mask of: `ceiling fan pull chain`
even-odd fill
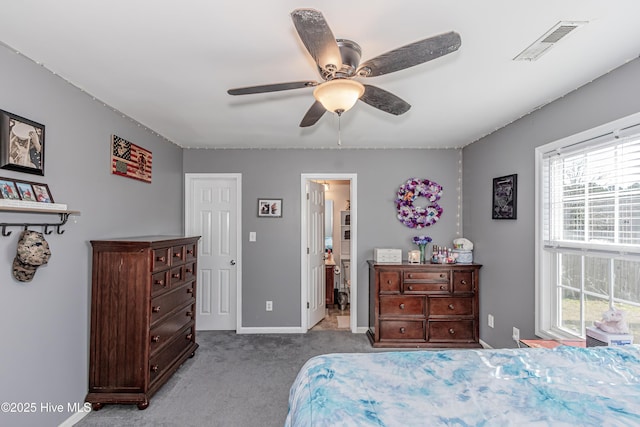
[[[341,115],[342,114],[338,113],[338,146],[341,146]]]

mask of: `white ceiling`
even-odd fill
[[[354,40],[362,47],[362,61],[418,40],[453,30],[461,35],[462,45],[458,51],[422,65],[365,81],[391,92],[413,105],[404,116],[392,116],[361,102],[341,117],[342,148],[463,147],[639,56],[640,50],[640,3],[636,0],[438,0],[299,1],[287,0],[120,0],[98,1],[74,0],[17,0],[3,2],[0,41],[96,98],[181,147],[240,148],[337,148],[338,116],[326,113],[314,127],[299,128],[300,121],[313,102],[312,88],[266,94],[231,96],[225,92],[229,88],[303,80],[320,81],[316,66],[299,39],[289,13],[299,7],[320,9],[336,37]],[[511,60],[559,21],[588,21],[535,62]]]

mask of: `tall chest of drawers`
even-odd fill
[[[186,359],[193,355],[198,346],[195,337],[197,251],[198,237],[170,236],[147,236],[112,240],[92,240],[92,279],[89,390],[85,400],[96,410],[108,403],[137,404],[139,409],[145,409],[149,404],[149,398],[164,384]]]
[[[479,343],[479,301],[478,297],[480,264],[379,264],[369,260],[370,294],[369,328],[367,334],[373,347],[451,348],[470,348],[481,347]]]

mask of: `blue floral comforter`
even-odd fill
[[[563,426],[640,426],[640,346],[629,346],[580,348],[564,346],[554,348],[386,352],[361,354],[333,354],[311,358],[300,371],[290,390],[289,409],[285,427],[326,426]]]

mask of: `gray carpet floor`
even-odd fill
[[[353,334],[349,331],[312,330],[305,334],[286,334],[238,335],[231,331],[214,331],[198,332],[197,341],[200,346],[193,358],[187,360],[168,382],[151,398],[149,408],[140,411],[135,405],[105,405],[101,410],[92,412],[75,425],[79,427],[147,426],[161,427],[190,426],[258,427],[283,426],[287,414],[289,389],[302,365],[310,358],[318,354],[337,353],[368,352],[375,351],[364,334]]]

